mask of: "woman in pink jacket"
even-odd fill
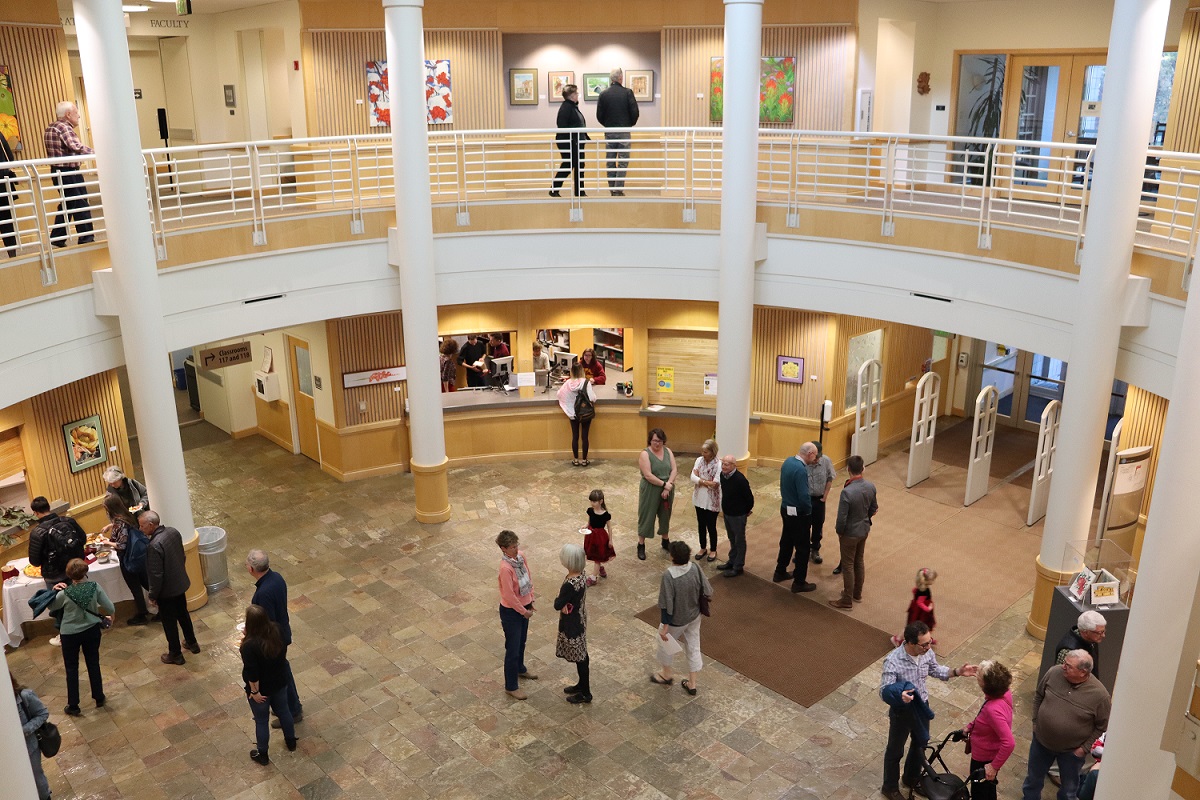
[[[975,785],[972,792],[972,800],[996,800],[998,783],[997,774],[1013,751],[1015,746],[1012,728],[1013,716],[1013,700],[1011,692],[1012,675],[1004,665],[996,661],[984,660],[978,666],[977,680],[985,696],[985,701],[975,719],[963,729],[969,737],[970,767],[972,776],[982,769],[986,780]]]
[[[518,548],[520,538],[511,530],[504,530],[495,538],[502,555],[498,578],[500,601],[499,612],[505,639],[504,675],[506,693],[519,701],[528,697],[519,687],[518,678],[537,679],[537,675],[528,670],[524,663],[524,654],[530,618],[534,615],[534,594],[532,578],[524,554]]]

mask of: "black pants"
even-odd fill
[[[916,724],[912,709],[889,708],[889,733],[884,759],[883,790],[898,789],[901,776],[900,762],[906,744],[911,739],[907,756],[904,761],[903,778],[906,785],[914,786],[919,779],[923,749],[928,739],[927,730]]]
[[[821,496],[811,496],[811,501],[812,509],[809,526],[811,531],[810,536],[810,549],[811,553],[819,553],[823,537],[823,526],[826,515],[826,503]]]
[[[579,447],[581,435],[582,437],[582,459],[586,460],[588,458],[589,444],[589,430],[593,420],[589,419],[581,422],[577,419],[571,419],[570,421],[572,432],[572,451],[574,459],[580,459],[580,453]]]
[[[51,243],[57,246],[64,246],[68,235],[66,220],[67,215],[75,225],[76,231],[81,240],[91,237],[92,228],[89,202],[86,196],[88,191],[78,170],[74,169],[53,169],[53,179],[63,197],[63,201],[59,205],[51,230]]]
[[[8,252],[8,256],[16,258],[17,254],[18,240],[15,234],[11,205],[11,196],[0,190],[0,236],[2,236],[4,245]]]
[[[578,678],[577,686],[579,694],[590,695],[590,656],[588,656],[582,661],[576,663]]]
[[[148,612],[140,576],[126,570],[122,564],[120,569],[123,579],[132,594],[135,604],[137,612],[137,616],[146,616]]]
[[[167,641],[169,654],[173,656],[181,655],[181,648],[178,629],[182,629],[185,643],[193,643],[197,640],[186,604],[186,595],[182,594],[172,597],[158,599],[159,615]]]
[[[557,141],[556,145],[560,152],[562,160],[559,170],[556,174],[553,183],[553,189],[556,191],[560,189],[568,175],[574,173],[574,193],[578,196],[584,188],[584,175],[585,161],[581,142]]]
[[[102,636],[101,625],[97,623],[84,631],[72,634],[61,634],[61,649],[66,674],[68,706],[72,708],[78,708],[80,699],[78,683],[79,671],[79,655],[82,650],[88,674],[92,698],[97,702],[102,702],[105,698],[100,665],[99,652]]]
[[[776,573],[781,574],[786,572],[794,554],[795,567],[794,584],[806,584],[810,550],[809,533],[809,515],[799,513],[795,516],[788,515],[786,508],[781,508],[782,526],[776,569]]]
[[[998,781],[983,781],[972,784],[971,795],[972,800],[997,800],[997,791]],[[978,761],[971,758],[970,765],[970,774],[974,774],[978,771],[982,771],[986,765],[992,763],[989,761]]]
[[[710,549],[715,553],[717,548],[717,535],[716,524],[718,517],[718,512],[695,506],[699,538],[699,546],[701,550]],[[711,541],[711,545],[705,543]]]

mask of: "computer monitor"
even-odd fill
[[[578,360],[578,356],[572,353],[555,349],[552,351],[551,360],[553,369],[565,372],[569,372],[574,363]]]
[[[490,368],[493,379],[502,382],[506,382],[511,374],[513,358],[511,355],[506,357],[492,358]]]

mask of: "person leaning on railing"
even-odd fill
[[[556,145],[562,156],[562,162],[559,170],[555,175],[549,195],[553,197],[560,197],[559,191],[567,176],[574,172],[574,192],[576,197],[586,197],[584,190],[584,161],[583,144],[591,138],[586,132],[579,133],[559,131],[556,135]],[[563,102],[560,107],[557,118],[557,128],[562,129],[585,128],[587,123],[578,103],[578,87],[574,84],[567,84],[562,91]]]
[[[80,163],[76,161],[51,165],[55,185],[59,188],[63,199],[56,213],[51,231],[51,244],[56,247],[67,246],[67,214],[75,225],[79,245],[94,242],[87,192],[80,170]],[[74,103],[63,101],[56,105],[57,120],[44,131],[44,145],[49,158],[62,158],[94,154],[93,150],[82,143],[74,129],[80,122],[79,112]]]

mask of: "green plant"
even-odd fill
[[[12,507],[0,506],[0,546],[11,546],[15,540],[12,529],[26,530],[38,519],[34,515],[19,507]]]

